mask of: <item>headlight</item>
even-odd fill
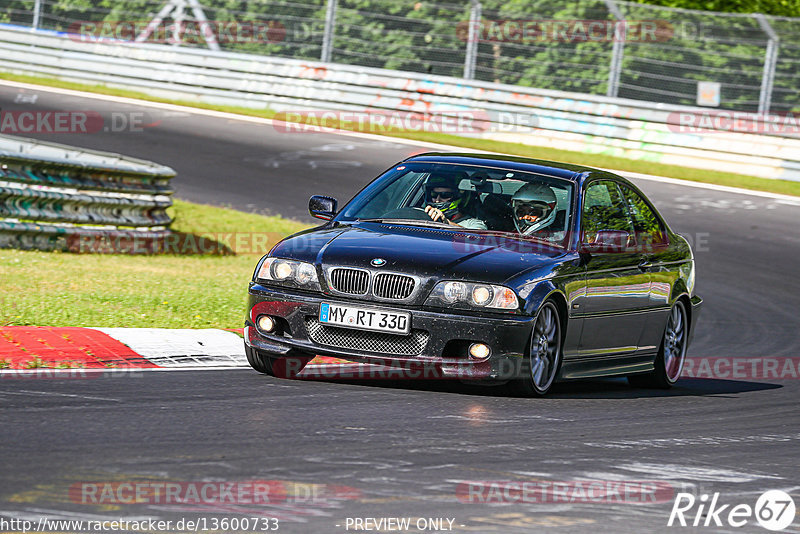
[[[486,286],[478,285],[473,288],[471,295],[472,303],[480,306],[484,306],[491,302],[493,295],[493,290],[491,286]]]
[[[443,284],[442,294],[443,300],[451,304],[465,299],[467,293],[466,284],[459,282],[447,282]]]
[[[313,265],[306,263],[302,263],[298,265],[295,276],[296,281],[301,284],[307,284],[313,281],[317,281],[317,275],[316,270]]]
[[[519,306],[517,295],[509,288],[502,286],[468,282],[451,281],[437,283],[426,302],[427,305],[438,306],[458,306],[476,308],[490,308],[510,310],[516,310]]]
[[[281,283],[283,285],[290,285],[298,287],[311,289],[320,290],[320,287],[315,266],[309,263],[302,262],[277,258],[266,258],[262,264],[257,274],[257,279]]]

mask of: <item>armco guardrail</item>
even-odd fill
[[[780,116],[737,116],[707,108],[691,108],[528,88],[405,72],[158,45],[111,41],[84,41],[80,36],[38,32],[11,27],[0,27],[0,69],[13,72],[46,75],[76,81],[130,88],[156,96],[283,111],[312,110],[363,111],[367,110],[454,114],[473,110],[483,123],[480,131],[460,134],[505,141],[700,168],[733,172],[767,178],[800,180],[800,127]],[[737,124],[733,129],[719,128],[719,112],[728,124]]]
[[[12,248],[85,252],[91,251],[145,253],[155,252],[153,244],[161,242],[168,236],[171,220],[165,210],[172,204],[169,181],[175,174],[172,169],[146,161],[116,155],[3,135],[0,139],[0,248]]]

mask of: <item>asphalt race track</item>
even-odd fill
[[[750,504],[765,490],[784,489],[800,504],[800,470],[798,466],[800,375],[776,379],[750,375],[751,363],[734,378],[729,359],[772,359],[797,366],[800,341],[800,282],[797,275],[800,262],[800,202],[646,181],[637,181],[674,228],[695,243],[699,293],[706,301],[688,363],[724,362],[713,377],[685,379],[668,392],[633,389],[620,379],[563,384],[547,399],[510,398],[495,389],[448,382],[305,382],[270,379],[250,371],[149,372],[125,379],[21,381],[0,379],[0,516],[37,520],[41,517],[71,519],[160,518],[166,520],[259,516],[280,518],[280,532],[329,533],[354,531],[353,518],[412,518],[412,533],[418,518],[441,518],[457,532],[767,532],[751,517],[746,527],[667,527],[675,493],[719,494],[719,504]],[[269,126],[0,85],[1,110],[95,110],[108,117],[113,113],[145,112],[150,125],[142,130],[85,134],[27,134],[32,137],[147,158],[177,169],[177,197],[311,221],[305,211],[310,194],[330,194],[344,201],[394,161],[423,150],[406,144],[329,134],[286,134]],[[68,489],[93,480],[118,483],[144,480],[189,484],[204,481],[275,481],[290,497],[265,504],[206,505],[148,502],[133,504],[85,504]],[[462,492],[464,481],[569,482],[586,481],[663,483],[669,487],[668,497],[655,503],[609,498],[594,502],[536,501],[516,493],[489,505]],[[800,532],[798,519],[786,532]],[[697,506],[685,515],[693,521]]]

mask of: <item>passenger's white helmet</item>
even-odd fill
[[[511,202],[515,223],[519,232],[523,234],[530,234],[541,230],[552,224],[556,217],[556,210],[557,200],[553,191],[549,186],[539,183],[529,183],[520,188],[513,196]]]

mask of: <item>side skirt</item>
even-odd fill
[[[648,372],[653,370],[656,352],[648,352],[629,355],[615,356],[574,358],[564,359],[559,377],[566,380],[572,379],[616,376]]]

